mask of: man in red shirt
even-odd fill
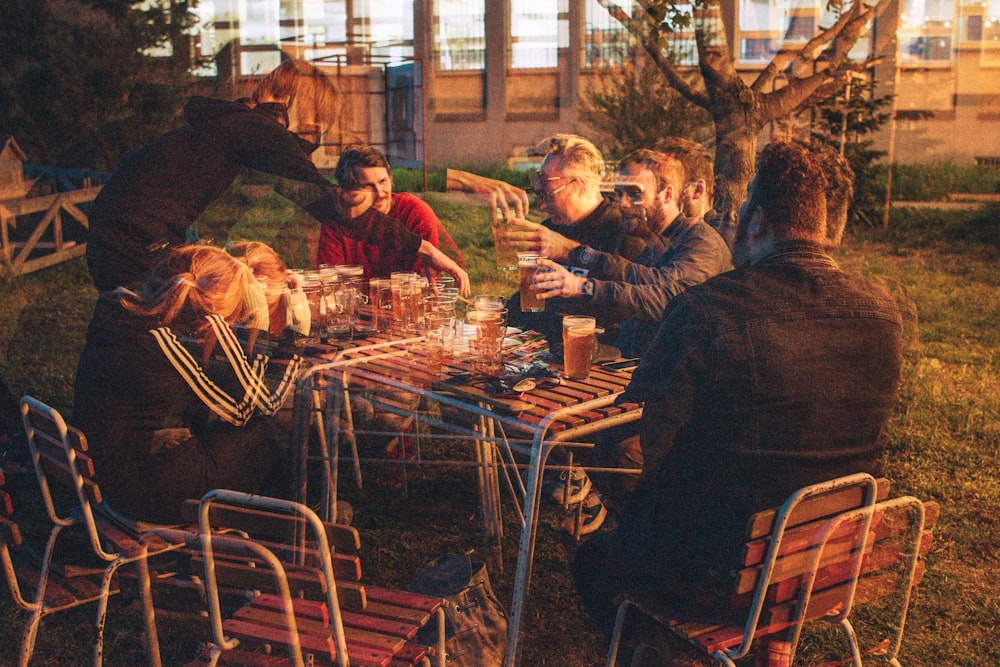
[[[393,193],[390,167],[386,155],[369,145],[349,146],[340,156],[335,171],[335,176],[348,204],[353,198],[374,197],[373,208],[400,222],[408,229],[435,247],[440,248],[461,266],[466,265],[456,244],[428,204],[414,195],[407,193]],[[413,271],[422,272],[423,266],[421,262],[391,248],[363,243],[342,234],[334,226],[324,225],[321,231],[317,263],[330,265],[351,264],[364,266],[366,277],[388,276],[392,271]]]

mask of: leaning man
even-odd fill
[[[735,270],[688,289],[669,304],[661,327],[621,400],[646,402],[639,430],[645,465],[636,490],[629,498],[615,530],[599,533],[578,551],[572,568],[585,605],[610,628],[618,595],[626,589],[728,608],[729,573],[735,564],[747,518],[755,512],[778,505],[797,488],[855,472],[879,473],[883,443],[880,435],[896,402],[901,360],[901,321],[893,297],[855,275],[845,273],[824,250],[826,231],[825,175],[813,155],[800,146],[779,141],[764,147],[739,218],[733,255]]]

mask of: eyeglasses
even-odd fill
[[[577,177],[563,176],[553,176],[549,177],[545,176],[539,171],[535,171],[533,178],[534,191],[543,199],[547,199],[552,197],[570,185],[573,181],[577,180]],[[549,183],[553,181],[561,180],[568,179],[570,181],[555,189],[549,189]]]

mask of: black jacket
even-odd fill
[[[344,219],[336,197],[337,189],[317,169],[308,156],[314,147],[285,129],[285,105],[263,104],[251,109],[245,103],[194,97],[184,106],[187,123],[126,155],[91,207],[87,257],[89,270],[100,291],[132,283],[144,276],[163,249],[184,244],[187,231],[203,211],[228,189],[242,170],[255,170],[294,181],[294,186],[278,190],[320,220]],[[358,218],[339,224],[349,236],[381,245],[390,244],[414,255],[420,243],[419,237],[372,209]]]

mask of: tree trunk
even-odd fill
[[[754,172],[758,137],[763,126],[763,114],[757,95],[746,88],[732,94],[714,95],[712,112],[715,125],[716,148],[714,166],[715,176],[714,209],[725,221],[735,223],[738,209],[746,197],[747,189]]]

